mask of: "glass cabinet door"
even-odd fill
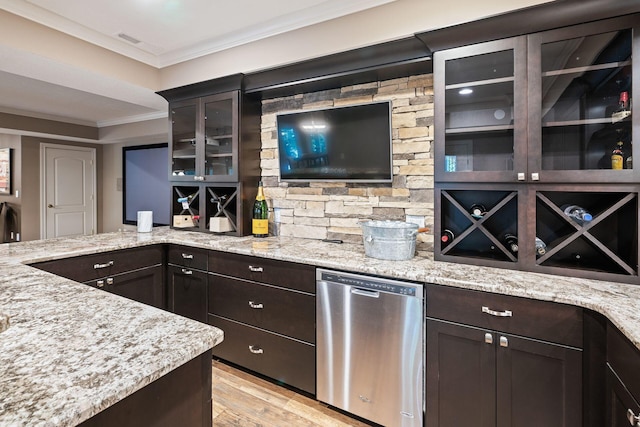
[[[539,172],[540,181],[581,182],[592,180],[598,182],[628,182],[634,180],[633,156],[634,122],[632,111],[633,88],[632,83],[634,50],[637,58],[638,33],[631,20],[609,20],[592,25],[585,25],[534,35],[529,38],[529,50],[531,65],[529,93],[530,105],[531,150],[529,167],[531,172]]]
[[[231,177],[237,176],[237,115],[233,112],[237,111],[237,96],[224,95],[224,97],[212,96],[203,99],[204,117],[204,175],[214,181],[227,180]]]
[[[172,104],[170,108],[171,130],[172,141],[171,146],[170,180],[193,180],[197,173],[196,165],[197,139],[197,101],[188,101],[190,102]]]
[[[526,63],[525,38],[515,38],[448,50],[434,54],[436,138],[436,172],[441,181],[512,181],[524,177],[526,162],[526,97],[525,89]]]

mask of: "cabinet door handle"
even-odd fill
[[[260,272],[260,273],[264,271],[263,268],[264,267],[255,267],[250,265],[249,268],[250,271],[253,272]]]
[[[114,279],[112,278],[107,278],[106,280],[106,284],[109,285],[113,285],[114,283]]]
[[[193,254],[189,254],[183,253],[181,254],[183,259],[193,259],[194,257],[194,255]]]
[[[512,311],[508,310],[501,311],[497,311],[493,310],[486,306],[482,306],[482,312],[493,316],[500,317],[512,317]]]
[[[632,409],[628,409],[627,414],[627,418],[631,426],[638,427],[640,427],[640,415],[635,415],[635,414]]]
[[[104,264],[94,264],[93,268],[96,269],[101,269],[109,267],[114,265],[114,261],[110,261]]]
[[[187,270],[189,269],[182,268],[181,270],[182,274],[188,275],[192,275],[193,273],[193,271],[191,270]]]
[[[501,347],[508,347],[508,341],[507,337],[503,336],[501,336],[499,342]]]
[[[264,353],[263,349],[260,348],[256,346],[250,345],[249,346],[249,351],[254,354],[262,354]]]
[[[490,344],[494,343],[493,342],[493,335],[490,333],[485,333],[485,343]]]
[[[254,309],[263,309],[264,307],[262,303],[256,303],[252,301],[249,301],[248,303],[251,308]]]
[[[104,286],[104,280],[99,280],[96,282],[96,286],[99,288],[105,287]]]

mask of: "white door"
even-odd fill
[[[96,207],[95,194],[96,182],[95,149],[91,148],[65,146],[50,144],[41,144],[42,210],[42,223],[41,232],[42,238],[49,238],[66,236],[94,234],[96,225]]]

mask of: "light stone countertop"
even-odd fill
[[[149,353],[155,354],[173,368],[176,360],[186,361],[197,355],[195,349],[214,345],[219,337],[205,326],[29,267],[23,264],[159,243],[170,243],[309,264],[316,266],[444,285],[569,304],[591,309],[604,315],[640,349],[640,286],[435,261],[420,255],[408,261],[386,261],[366,257],[362,244],[338,244],[309,239],[282,237],[257,238],[222,236],[158,227],[148,234],[129,231],[91,236],[0,245],[0,311],[11,316],[11,327],[0,335],[0,388],[14,392],[0,396],[0,426],[6,420],[30,420],[29,425],[69,425],[86,418],[134,391],[131,378],[156,378],[172,368],[144,369],[137,361]],[[132,357],[123,357],[118,353],[124,350]]]
[[[120,239],[95,237],[76,239],[0,244],[0,318],[10,317],[10,325],[0,336],[0,426],[72,426],[80,423],[203,353],[222,341],[223,332],[219,329],[139,303],[27,266],[22,264],[38,257],[66,256],[81,252],[111,249],[110,240],[118,247]]]

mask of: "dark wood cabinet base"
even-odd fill
[[[83,427],[136,427],[143,426],[152,427],[196,426],[212,427],[212,352],[209,350],[184,365],[174,370],[79,425]]]

